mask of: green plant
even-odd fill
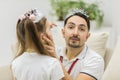
[[[88,13],[90,21],[91,20],[95,20],[97,22],[97,26],[101,26],[101,25],[103,21],[104,14],[102,10],[100,10],[98,4],[96,3],[91,3],[93,4],[88,4],[87,8],[86,6],[86,10]]]
[[[86,2],[82,0],[75,1],[69,0],[49,0],[51,1],[51,5],[53,9],[54,10],[56,15],[57,15],[59,21],[60,20],[64,20],[64,19],[68,12],[71,8],[81,8],[85,10],[85,12],[86,10],[90,20],[95,20],[96,21],[98,25],[96,26],[101,26],[101,23],[102,25],[104,15],[102,10],[99,9],[98,3],[91,3],[91,4]]]
[[[63,0],[50,0],[51,2],[52,7],[55,12],[56,16],[57,14],[58,20],[63,20],[66,15],[68,12],[67,12],[69,9],[68,1],[66,0],[67,1]]]

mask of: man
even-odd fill
[[[65,39],[66,43],[66,47],[62,47],[56,48],[56,52],[57,56],[60,60],[65,69],[64,71],[66,70],[70,76],[72,80],[100,80],[104,71],[104,61],[102,57],[95,52],[89,49],[87,45],[85,43],[89,37],[90,35],[89,31],[90,29],[90,25],[89,18],[86,14],[82,9],[74,9],[69,13],[64,22],[64,28],[62,29],[62,33]],[[54,54],[54,47],[47,46],[47,47],[51,53],[52,55],[52,51]],[[48,40],[45,41],[48,41],[49,43],[53,43]],[[53,44],[49,44],[52,46],[53,46]]]

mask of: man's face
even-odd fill
[[[89,33],[87,23],[82,17],[77,16],[73,16],[69,18],[63,30],[62,29],[63,35],[66,41],[66,45],[73,48],[79,48],[83,46],[88,38],[90,34]]]

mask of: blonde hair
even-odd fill
[[[42,32],[40,33],[44,32],[45,28],[46,20],[47,20],[44,16],[42,19],[35,23],[30,19],[28,18],[26,18],[22,20],[19,19],[17,23],[16,30],[17,37],[18,41],[18,46],[17,44],[18,48],[16,57],[20,56],[21,55],[29,48],[31,48],[37,52],[39,53],[37,54],[41,54],[48,55],[45,50],[42,42],[39,37],[39,32]]]

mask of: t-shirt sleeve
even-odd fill
[[[96,80],[100,80],[103,74],[104,70],[104,62],[103,58],[99,57],[101,58],[96,57],[92,57],[91,60],[89,60],[85,61],[83,67],[82,65],[82,70],[80,72],[84,74],[86,74],[96,79]]]
[[[16,65],[17,67],[16,61],[13,61],[11,65],[12,73],[13,73],[13,77],[17,76],[16,75]]]
[[[56,61],[52,70],[51,75],[51,80],[61,80],[64,76],[64,74],[60,63],[58,62],[60,61]]]

